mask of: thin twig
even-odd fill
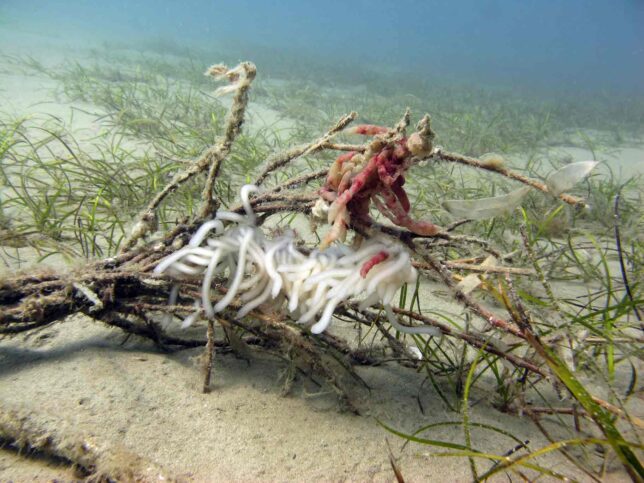
[[[312,154],[318,151],[326,148],[331,138],[341,131],[357,117],[357,112],[352,112],[342,117],[324,136],[311,143],[296,147],[267,159],[266,166],[255,181],[255,185],[260,186],[269,175],[273,171],[284,166],[293,160],[300,157]]]
[[[484,266],[472,264],[449,261],[445,261],[444,264],[447,268],[454,270],[464,270],[481,273],[498,273],[502,274],[507,273],[518,275],[530,276],[535,275],[535,271],[531,269],[500,266]],[[431,270],[432,268],[429,264],[418,262],[413,262],[413,265],[417,268]]]
[[[426,261],[431,269],[438,273],[441,278],[449,288],[453,291],[455,298],[463,303],[475,313],[484,319],[491,325],[507,333],[509,333],[523,339],[525,336],[521,329],[508,321],[502,319],[478,303],[471,297],[458,288],[454,280],[452,275],[446,267],[432,256],[427,253],[418,254]]]
[[[486,163],[474,158],[458,154],[437,149],[432,153],[431,158],[451,162],[462,164],[484,170],[491,171],[506,177],[523,183],[545,193],[550,192],[546,185],[536,180],[527,177],[509,169],[499,165]],[[558,195],[558,198],[567,203],[572,205],[585,206],[584,200],[564,193]]]
[[[213,364],[215,347],[214,321],[210,319],[208,320],[207,341],[204,356],[204,379],[202,393],[210,393],[210,383]]]

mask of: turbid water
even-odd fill
[[[602,161],[590,180],[575,193],[592,201],[582,215],[562,209],[551,239],[540,240],[549,263],[566,271],[550,273],[557,296],[585,314],[627,301],[614,246],[612,196],[607,191],[644,171],[644,140],[642,136],[641,33],[634,26],[643,14],[640,6],[628,1],[606,13],[604,6],[525,5],[521,8],[498,2],[452,10],[429,3],[404,2],[395,9],[376,4],[274,7],[245,3],[214,10],[206,6],[99,6],[81,2],[34,2],[0,8],[0,119],[5,127],[26,118],[20,132],[34,144],[49,138],[42,128],[64,131],[73,152],[100,159],[116,144],[109,163],[137,161],[129,174],[135,177],[146,159],[168,161],[174,170],[214,140],[208,124],[219,125],[231,99],[215,99],[201,74],[211,62],[237,62],[241,56],[257,62],[259,70],[242,138],[226,173],[231,197],[270,153],[315,138],[349,110],[357,109],[363,122],[393,125],[409,104],[417,120],[425,109],[433,115],[439,143],[446,149],[479,156],[489,151],[502,152],[507,166],[544,177],[564,164],[591,159]],[[211,394],[201,394],[200,348],[166,353],[148,341],[77,315],[36,332],[0,339],[0,410],[27,416],[32,424],[71,441],[92,441],[124,468],[136,455],[187,481],[327,481],[393,481],[389,447],[406,481],[470,481],[474,475],[467,459],[436,456],[446,448],[410,444],[382,428],[378,422],[408,434],[423,426],[444,422],[422,435],[431,440],[465,445],[461,387],[477,351],[446,343],[429,371],[408,369],[394,360],[355,368],[370,390],[355,381],[347,386],[359,415],[343,412],[332,389],[300,376],[284,395],[290,365],[262,349],[239,355],[217,353]],[[17,176],[0,185],[0,276],[43,269],[74,272],[89,259],[113,255],[121,227],[78,242],[89,204],[61,224],[62,236],[45,222],[42,234],[34,231],[37,213],[15,202]],[[578,377],[594,394],[641,418],[641,387],[634,376],[642,367],[636,352],[641,340],[631,308],[615,315],[617,367],[609,373],[606,322],[588,318],[590,329],[577,338],[578,325],[560,322],[585,349],[559,347],[563,357],[589,369]],[[503,456],[525,440],[532,451],[550,444],[545,434],[526,417],[498,410],[500,389],[494,376],[482,371],[469,396],[472,448]],[[444,184],[433,186],[427,180],[445,175],[444,166],[417,166],[407,181],[419,214],[426,208],[443,225],[453,221],[434,196],[477,198],[493,194],[495,176],[452,167]],[[16,451],[11,443],[0,452],[0,479],[15,481],[70,481],[77,477],[68,462]],[[488,325],[465,310],[434,274],[421,283],[418,309],[458,328],[491,335]],[[641,186],[636,179],[623,187],[622,232],[636,302],[641,284]],[[584,453],[584,464],[576,467],[558,451],[534,460],[544,469],[587,481],[589,467],[607,481],[628,481],[628,476],[613,455],[602,471],[595,456]],[[578,433],[571,417],[551,415],[540,420],[550,438],[601,437],[601,432],[583,418]],[[544,383],[513,407],[578,407],[564,389]],[[471,229],[511,253],[522,247],[517,225],[500,221]],[[352,344],[385,354],[384,340],[336,320],[331,332]],[[141,206],[108,195],[93,194],[96,209],[134,215]],[[3,172],[15,175],[17,152],[28,168],[34,166],[33,150],[23,143],[1,159]],[[557,208],[534,196],[525,205],[534,226]],[[71,159],[66,146],[53,142],[51,150],[37,148],[45,163]],[[306,216],[298,216],[289,226],[312,245],[317,241]],[[54,169],[50,178],[27,179],[27,193],[52,198],[52,192],[38,187],[57,177]],[[494,313],[505,314],[490,288],[480,299]],[[179,99],[186,112],[156,109],[163,99]],[[566,235],[590,268],[570,262]],[[548,300],[535,276],[520,287]],[[299,161],[296,172],[305,172],[333,159]],[[170,178],[165,172],[155,185],[144,185],[144,200]],[[489,339],[506,348],[517,340],[500,334]],[[634,442],[638,431],[626,423],[619,428]],[[63,201],[44,221],[62,219]],[[266,231],[278,230],[285,221],[270,218]],[[203,338],[204,324],[187,334]],[[603,269],[614,286],[605,290]],[[522,257],[520,269],[533,269]],[[523,347],[515,352],[536,357]],[[496,263],[512,265],[511,256]],[[602,35],[600,25],[615,35]]]

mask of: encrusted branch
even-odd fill
[[[211,67],[207,72],[207,75],[227,77],[232,71],[231,79],[235,88],[235,95],[227,119],[224,135],[216,144],[209,148],[186,169],[177,173],[169,183],[149,202],[146,208],[142,211],[129,236],[123,243],[121,248],[122,252],[130,250],[139,240],[155,230],[157,226],[156,210],[163,200],[188,180],[208,169],[209,173],[204,189],[203,198],[203,205],[200,211],[202,219],[213,212],[215,208],[212,194],[215,180],[218,175],[221,163],[228,154],[236,138],[240,132],[248,102],[248,91],[256,75],[256,66],[249,62],[243,62],[236,68],[230,70],[226,67],[221,65]]]
[[[458,223],[445,229],[409,218],[410,201],[402,188],[406,171],[420,159],[429,157],[491,171],[548,193],[547,186],[502,166],[432,148],[433,133],[428,115],[420,120],[414,133],[406,137],[411,118],[408,110],[393,129],[369,125],[346,128],[358,115],[354,112],[344,116],[318,140],[272,155],[265,162],[254,184],[263,186],[269,177],[302,157],[329,151],[344,152],[333,166],[298,175],[266,187],[245,202],[228,208],[227,219],[221,219],[215,185],[243,123],[250,89],[256,74],[255,66],[247,61],[232,69],[222,65],[212,66],[206,74],[229,81],[217,93],[234,93],[222,138],[177,174],[141,211],[128,238],[123,243],[121,254],[66,274],[23,274],[0,280],[0,336],[39,329],[74,313],[83,313],[94,319],[155,342],[163,349],[207,346],[208,361],[204,387],[208,388],[213,352],[236,350],[230,337],[222,337],[215,323],[241,331],[239,343],[261,347],[287,358],[303,373],[320,376],[344,398],[337,365],[329,364],[325,351],[332,351],[341,368],[350,371],[353,364],[377,364],[393,354],[402,363],[416,368],[420,363],[394,331],[419,328],[423,337],[436,333],[503,359],[538,380],[548,376],[540,361],[517,355],[492,335],[513,336],[518,343],[524,343],[527,333],[512,320],[507,320],[481,305],[473,296],[461,290],[451,270],[529,276],[536,274],[532,269],[503,266],[484,266],[470,259],[444,260],[439,254],[476,246],[502,260],[501,254],[485,239],[449,233]],[[357,303],[343,301],[332,308],[352,322],[376,327],[389,355],[367,352],[338,337],[326,333],[315,336],[278,311],[256,306],[242,317],[233,315],[249,301],[227,296],[225,307],[215,317],[202,307],[196,312],[192,301],[203,297],[204,291],[198,279],[182,278],[180,291],[172,288],[178,281],[169,276],[152,273],[162,259],[186,247],[205,219],[230,227],[230,221],[248,216],[256,230],[270,214],[309,213],[326,188],[327,201],[336,202],[336,214],[354,210],[354,218],[336,216],[334,223],[357,232],[356,243],[368,238],[386,239],[408,247],[397,249],[410,271],[437,277],[470,314],[483,318],[495,331],[489,336],[473,330],[459,330],[414,311],[389,307],[388,320],[377,310],[360,308]],[[156,230],[156,212],[162,202],[191,178],[206,173],[198,215],[179,224],[148,244],[138,243]],[[207,319],[207,338],[190,339],[162,330],[158,320],[163,312],[166,317]],[[231,287],[218,278],[204,297],[213,304],[223,301]],[[369,197],[379,197],[377,208],[398,226],[380,224],[369,217]],[[335,143],[333,138],[342,131],[374,137],[363,144]],[[367,275],[372,267],[387,260],[390,254],[381,249],[357,270]],[[583,205],[583,200],[561,193],[560,198],[571,205]],[[325,179],[322,190],[303,190],[304,185]],[[304,257],[315,250],[308,245],[300,254]],[[329,182],[333,168],[338,180]],[[177,296],[168,304],[170,292]]]
[[[160,465],[133,452],[119,445],[112,445],[80,434],[70,433],[61,433],[61,428],[74,426],[68,422],[51,423],[51,415],[44,421],[36,415],[26,411],[0,407],[0,444],[25,453],[35,453],[76,468],[84,477],[88,477],[91,481],[163,481],[168,482],[187,481],[170,473]]]
[[[42,327],[75,312],[81,312],[121,329],[156,341],[159,345],[191,347],[203,345],[206,340],[190,340],[166,334],[146,314],[162,310],[183,318],[192,311],[191,304],[166,306],[164,300],[172,283],[168,278],[150,273],[161,259],[184,245],[203,219],[211,217],[217,208],[214,186],[222,165],[241,129],[248,101],[248,93],[256,74],[255,65],[244,61],[232,70],[222,65],[212,66],[205,74],[230,83],[216,93],[235,93],[222,138],[179,173],[152,199],[141,213],[119,256],[93,264],[82,271],[61,275],[26,276],[3,280],[0,286],[0,302],[5,308],[0,314],[0,333],[9,334],[32,330]],[[408,244],[417,251],[414,265],[421,270],[436,272],[460,301],[499,330],[521,338],[523,333],[515,325],[496,316],[458,288],[449,268],[484,273],[510,273],[530,276],[533,271],[511,267],[487,267],[455,261],[439,261],[431,253],[434,248],[462,243],[476,243],[498,256],[486,240],[441,232],[437,234],[414,233],[405,228],[392,227],[373,222],[367,227],[358,219],[352,227],[363,234],[385,233]],[[137,242],[156,229],[156,210],[166,197],[194,176],[208,172],[204,185],[202,206],[196,218],[184,225],[178,225],[153,244],[134,249]],[[249,206],[264,219],[274,213],[309,212],[319,196],[317,192],[302,192],[297,189],[311,181],[323,179],[329,174],[327,168],[288,179],[252,198]],[[353,144],[333,143],[333,137],[344,130],[358,115],[353,112],[342,118],[326,133],[314,142],[293,148],[269,158],[255,181],[258,186],[264,183],[268,176],[299,158],[328,150],[361,153],[373,152],[377,143]],[[493,171],[547,192],[546,186],[504,168],[487,166],[482,161],[434,149],[433,157]],[[417,125],[417,130],[407,141],[408,148],[400,156],[430,151],[433,137],[429,116],[425,116]],[[392,131],[372,125],[353,128],[356,133],[383,133],[384,142],[404,143],[406,129],[410,122],[410,113],[408,109]],[[488,343],[474,335],[459,333],[433,321],[433,325],[445,336],[454,337],[478,348]],[[487,350],[538,375],[542,375],[538,367],[490,345]],[[254,310],[250,316],[276,327],[275,318],[267,319]],[[426,324],[429,320],[419,314],[398,312]],[[249,332],[263,338],[251,325],[238,321]],[[223,347],[227,342],[213,339],[211,330],[211,346]],[[243,213],[245,208],[241,203],[229,209],[234,213]],[[576,199],[562,195],[564,201],[578,203]],[[277,325],[285,330],[288,325],[281,322]],[[417,248],[411,243],[416,238]]]
[[[357,112],[352,112],[347,115],[342,117],[327,133],[317,140],[311,143],[292,148],[286,152],[278,154],[269,158],[266,162],[266,166],[256,179],[254,184],[259,187],[271,173],[280,168],[286,165],[297,158],[309,155],[325,149],[333,149],[334,145],[330,143],[331,138],[339,133],[349,125],[357,116]],[[341,146],[343,150],[347,146]]]
[[[478,159],[466,156],[456,153],[448,152],[441,149],[436,149],[429,158],[450,162],[454,162],[475,168],[493,172],[522,183],[532,187],[544,193],[550,193],[548,187],[544,184],[538,181],[511,170],[497,163],[487,163]],[[583,207],[586,203],[583,199],[564,193],[560,193],[557,197],[566,203]]]

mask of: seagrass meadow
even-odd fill
[[[0,479],[10,481],[220,481],[224,480],[479,481],[642,481],[642,344],[644,96],[608,90],[526,92],[523,87],[480,85],[338,61],[303,58],[248,45],[203,47],[164,36],[71,43],[24,24],[0,22]]]

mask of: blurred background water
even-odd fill
[[[358,76],[355,71],[388,73],[397,76],[491,86],[512,86],[530,90],[547,88],[563,92],[600,89],[637,94],[644,82],[644,3],[640,0],[530,0],[392,1],[292,0],[270,1],[253,0],[221,1],[194,0],[178,2],[145,0],[129,1],[49,0],[4,0],[0,5],[3,23],[32,25],[73,42],[82,42],[86,39],[136,43],[157,42],[207,50],[213,48],[224,49],[233,57],[248,57],[278,72],[285,61],[325,68],[339,67],[338,71],[354,71],[343,79],[350,82]]]

